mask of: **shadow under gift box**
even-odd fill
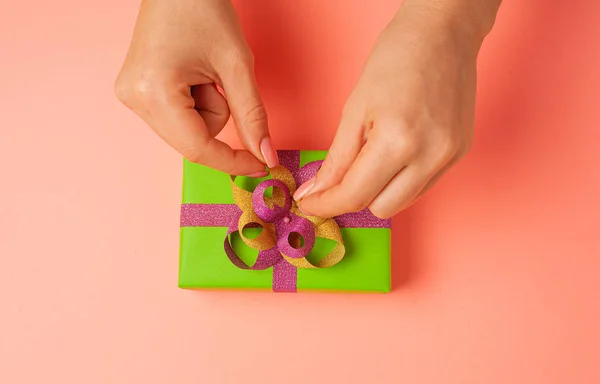
[[[340,231],[345,245],[345,256],[339,263],[327,268],[297,268],[297,290],[372,292],[389,292],[391,285],[390,267],[391,257],[390,237],[392,231],[388,228],[357,228],[341,227]],[[251,270],[239,268],[230,261],[224,249],[224,243],[228,231],[228,227],[186,226],[183,221],[180,231],[180,254],[179,287],[189,289],[261,289],[270,290],[273,285],[273,267],[262,270]],[[235,204],[230,183],[230,175],[184,160],[182,204],[186,205],[193,204]],[[257,259],[258,251],[246,246],[236,234],[231,234],[229,240],[232,247],[240,258],[250,265]],[[317,238],[314,246],[307,258],[315,263],[333,248],[332,240]],[[311,162],[325,159],[326,151],[299,151],[299,167]],[[237,177],[235,183],[250,192],[260,182],[269,178],[257,179],[245,177]],[[242,233],[249,238],[260,232],[259,228],[248,228]],[[280,158],[290,153],[298,151],[279,151]]]

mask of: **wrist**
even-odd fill
[[[463,43],[471,46],[475,51],[479,50],[484,39],[492,29],[501,0],[405,0],[391,23],[411,23],[411,27],[424,34],[441,33],[453,35]]]

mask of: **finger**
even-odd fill
[[[221,131],[229,119],[230,113],[226,99],[224,97],[218,90],[214,83],[192,86],[191,91],[191,95],[195,103],[195,108],[204,121],[210,136],[213,137],[217,136]]]
[[[264,172],[264,165],[248,152],[239,150],[234,150],[224,143],[212,137],[203,119],[195,109],[195,104],[187,86],[180,86],[176,92],[162,98],[164,101],[154,106],[149,123],[156,132],[170,145],[190,161],[208,166],[234,175],[246,175]]]
[[[370,204],[368,209],[377,217],[383,219],[390,218],[402,210],[408,207],[431,178],[431,171],[417,165],[409,165],[396,175],[390,182]]]
[[[324,191],[310,194],[301,201],[300,208],[305,212],[312,215],[324,217],[332,217],[345,213],[359,211],[369,206],[378,194],[401,169],[409,162],[412,155],[412,150],[407,143],[396,143],[392,144],[380,137],[375,137],[364,145],[356,160],[343,178],[342,182]]]
[[[310,194],[328,189],[340,183],[356,158],[365,142],[363,132],[363,114],[355,112],[360,109],[351,109],[350,112],[345,112],[341,120],[333,142],[321,167],[315,176],[307,181],[299,187],[294,195],[294,200],[299,201]]]
[[[224,89],[228,102],[230,110],[235,122],[239,137],[245,148],[257,158],[261,160],[270,167],[274,167],[280,164],[277,155],[270,138],[268,125],[266,109],[260,96],[252,66],[246,66],[232,70],[228,73],[222,74]]]
[[[451,146],[442,146],[442,149],[437,149],[431,154],[429,172],[426,169],[424,174],[428,174],[432,175],[421,189],[408,203],[402,203],[400,209],[390,214],[393,216],[400,211],[408,208],[414,204],[438,182],[442,176],[460,160],[466,151],[462,150],[454,151]],[[376,212],[384,216],[391,217],[389,212],[385,212],[384,203],[381,206],[370,208],[375,209]],[[373,210],[370,211],[374,214]]]
[[[441,178],[457,163],[460,158],[457,157],[444,166],[435,176],[433,176],[425,186],[411,202],[406,208],[407,208],[415,203],[426,193],[433,187],[434,187]]]

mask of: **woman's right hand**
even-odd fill
[[[143,0],[129,50],[115,85],[116,94],[120,100],[142,118],[165,141],[189,160],[232,174],[259,176],[266,175],[265,164],[271,167],[278,165],[277,155],[270,140],[266,112],[257,87],[253,65],[253,57],[243,35],[237,15],[229,0]],[[231,113],[241,141],[247,150],[235,150],[215,138],[228,121]],[[223,89],[225,97],[219,92],[217,85]]]

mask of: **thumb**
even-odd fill
[[[299,201],[313,193],[323,191],[341,183],[345,175],[348,171],[359,154],[364,143],[362,131],[362,118],[360,114],[355,114],[345,113],[341,120],[334,139],[326,157],[316,175],[307,181],[298,188],[294,195],[294,200]]]
[[[258,159],[271,168],[279,165],[277,154],[270,139],[266,109],[260,95],[252,66],[244,66],[241,70],[239,69],[228,75],[223,77],[223,86],[239,137],[244,147]]]

